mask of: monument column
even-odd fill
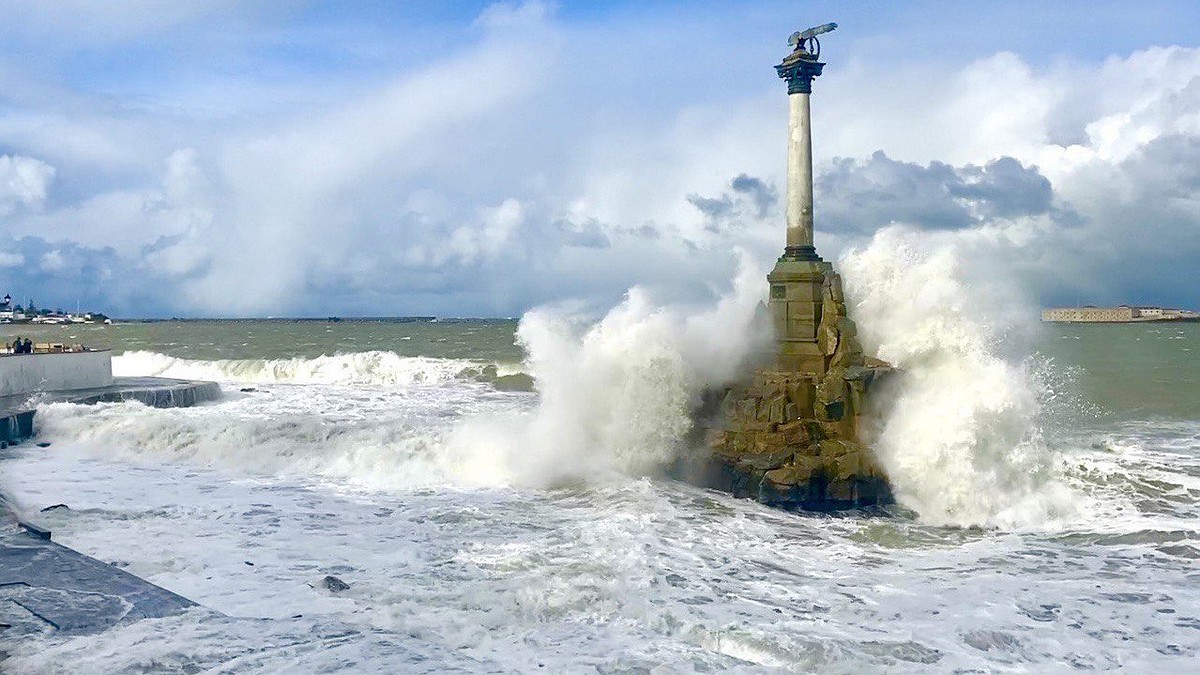
[[[770,285],[770,307],[778,343],[777,367],[782,371],[815,373],[819,378],[826,370],[826,357],[817,346],[817,328],[821,321],[822,291],[826,273],[832,272],[832,266],[817,255],[814,246],[812,143],[810,108],[813,79],[820,75],[825,64],[819,61],[819,44],[815,35],[834,29],[833,23],[791,36],[793,51],[775,68],[780,78],[786,80],[789,100],[789,118],[786,229],[786,248],[768,278]]]
[[[863,444],[862,421],[868,414],[865,397],[876,378],[890,369],[883,362],[865,357],[847,306],[840,275],[814,251],[812,136],[810,126],[811,85],[823,69],[817,37],[837,27],[830,23],[793,34],[789,43],[795,49],[776,67],[779,76],[787,82],[789,102],[786,247],[769,275],[769,311],[774,322],[775,362],[756,369],[752,377],[729,387],[722,403],[724,426],[710,437],[714,461],[708,474],[711,484],[766,503],[793,507],[825,509],[888,503],[891,499],[890,485],[871,451]]]
[[[785,255],[800,260],[820,260],[813,246],[813,182],[810,104],[812,79],[820,75],[824,64],[816,61],[816,57],[801,46],[776,67],[779,76],[787,81],[789,98],[789,128],[787,194],[787,234]]]

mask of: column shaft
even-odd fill
[[[814,242],[813,207],[813,180],[810,109],[810,93],[795,93],[790,95],[787,201],[787,230],[786,243],[788,247],[812,247]]]

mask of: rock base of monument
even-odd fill
[[[750,384],[728,388],[722,407],[725,428],[712,433],[709,439],[712,455],[704,479],[707,485],[772,505],[820,510],[826,510],[887,504],[893,500],[890,487],[871,450],[857,440],[866,390],[889,369],[882,365],[875,367],[858,367],[845,374],[844,387],[849,395],[845,399],[823,404],[819,390],[821,383],[815,374],[761,370],[756,372]]]
[[[864,356],[854,322],[848,317],[840,278],[827,263],[798,262],[783,258],[772,273],[771,310],[780,344],[774,368],[756,370],[747,382],[727,387],[721,406],[722,428],[713,431],[707,440],[712,453],[703,480],[708,485],[777,506],[825,510],[889,504],[893,498],[886,476],[871,451],[863,442],[868,417],[867,394],[892,369],[887,363]]]

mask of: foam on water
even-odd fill
[[[1176,667],[1197,655],[1200,599],[1185,550],[1116,521],[1085,532],[1013,533],[935,527],[899,518],[809,518],[673,483],[638,479],[554,491],[411,489],[367,490],[295,477],[269,479],[183,464],[127,463],[61,438],[48,450],[6,459],[5,468],[21,476],[17,496],[34,507],[65,501],[72,508],[44,514],[58,539],[199,601],[206,609],[162,620],[137,622],[97,636],[48,635],[15,652],[13,672],[140,672],[160,670],[232,672],[325,671],[381,672],[642,670],[695,671],[774,668],[817,672],[1054,670],[1066,666],[1153,672]],[[334,573],[351,587],[333,596],[315,583]],[[303,392],[294,386],[277,392],[286,403],[298,405]],[[1118,440],[1136,446],[1135,434]]]
[[[403,486],[435,484],[548,486],[643,474],[672,461],[694,424],[692,414],[704,389],[727,382],[770,335],[753,325],[761,296],[761,269],[745,255],[730,290],[707,305],[661,305],[644,289],[633,288],[621,303],[597,322],[563,307],[534,310],[522,318],[516,338],[529,355],[522,367],[536,382],[538,397],[529,414],[490,413],[486,390],[466,386],[483,372],[478,362],[403,356],[390,352],[369,352],[303,359],[201,361],[142,351],[116,356],[113,370],[120,375],[159,375],[237,383],[305,385],[303,409],[289,409],[291,397],[269,388],[270,399],[245,398],[222,405],[219,410],[149,411],[137,417],[112,408],[95,415],[67,406],[47,406],[43,431],[53,437],[109,444],[144,457],[223,463],[246,470],[293,475],[332,475],[364,484]],[[367,392],[381,386],[402,387],[406,394],[397,409],[378,409]],[[451,404],[459,396],[460,410]]]
[[[197,672],[696,671],[780,669],[818,672],[1051,670],[1067,666],[1153,672],[1175,669],[1200,655],[1200,592],[1195,582],[1200,426],[1143,424],[1112,431],[1097,449],[1093,431],[1066,440],[1071,469],[1023,478],[1010,473],[1057,462],[1038,436],[1038,379],[992,343],[995,328],[973,314],[949,253],[890,248],[905,270],[932,285],[924,316],[944,310],[934,325],[902,324],[906,280],[876,280],[875,298],[863,298],[860,276],[849,285],[865,338],[906,369],[886,424],[905,433],[880,434],[903,479],[902,496],[921,516],[835,518],[783,512],[673,482],[633,476],[678,450],[699,390],[730,375],[748,352],[762,273],[749,266],[728,297],[707,308],[662,307],[640,290],[595,324],[564,311],[542,310],[525,318],[520,330],[541,394],[511,393],[460,377],[398,385],[269,383],[190,410],[154,410],[135,404],[45,405],[37,416],[48,449],[23,446],[2,459],[6,488],[33,511],[62,502],[71,507],[39,515],[61,541],[191,598],[207,608],[166,619],[132,623],[98,636],[47,635],[22,646],[6,664],[15,672]],[[1050,512],[1035,506],[1062,481],[1101,500],[1103,518],[1081,513],[1063,527],[1028,527]],[[1006,518],[1025,526],[1016,530],[940,527],[943,522],[1004,524]],[[961,492],[966,488],[996,490],[994,501],[972,506]],[[335,574],[351,587],[333,596],[316,582]],[[1028,438],[1037,460],[1010,453]],[[715,325],[741,330],[712,339]],[[945,402],[940,385],[966,400]],[[949,440],[925,428],[941,424]]]
[[[265,385],[251,394],[227,393],[220,403],[189,409],[153,409],[133,402],[87,406],[58,403],[47,404],[38,409],[39,436],[49,442],[77,444],[100,456],[138,462],[177,462],[220,466],[230,470],[257,474],[337,480],[346,484],[398,489],[451,484],[464,486],[497,485],[511,483],[511,471],[502,456],[486,446],[449,443],[464,415],[493,416],[502,408],[507,416],[520,417],[528,404],[529,394],[501,394],[484,385],[461,383],[457,386],[420,386],[387,392],[328,385],[283,386]]]
[[[155,376],[237,383],[335,384],[365,386],[400,386],[446,382],[457,378],[481,375],[485,364],[468,360],[407,356],[388,351],[368,351],[310,358],[201,360],[178,358],[155,352],[135,351],[114,356],[113,371],[116,376]]]

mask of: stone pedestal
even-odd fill
[[[814,509],[833,509],[890,503],[891,489],[871,450],[863,443],[866,396],[872,385],[891,370],[885,363],[864,357],[853,321],[848,318],[840,278],[828,263],[781,260],[769,277],[771,288],[770,306],[778,337],[776,367],[755,372],[748,383],[728,387],[721,407],[725,426],[708,439],[720,468],[709,481],[719,487],[775,505]]]
[[[825,359],[817,344],[817,327],[821,320],[822,290],[826,274],[832,273],[832,265],[822,261],[794,260],[785,257],[780,259],[768,277],[770,288],[769,308],[778,345],[776,365],[782,371],[819,372],[824,371]]]

